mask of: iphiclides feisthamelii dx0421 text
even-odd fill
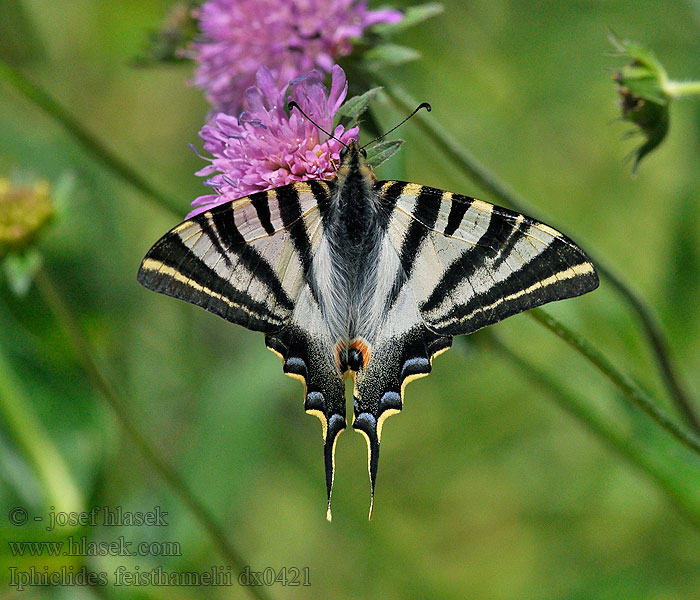
[[[335,179],[298,182],[247,196],[196,215],[165,234],[145,255],[137,279],[146,288],[193,303],[232,322],[265,334],[266,346],[282,359],[284,372],[305,382],[305,411],[320,418],[323,431],[328,520],[334,474],[334,452],[339,433],[346,427],[345,377],[354,379],[352,427],[364,435],[368,446],[368,465],[371,488],[371,517],[383,420],[402,409],[405,384],[430,373],[432,358],[451,347],[453,336],[467,334],[521,312],[552,301],[578,296],[598,287],[598,278],[592,262],[573,241],[549,226],[524,215],[466,196],[404,181],[377,181],[362,149],[354,141],[343,151]]]

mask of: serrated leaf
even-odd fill
[[[380,69],[386,66],[394,66],[406,63],[420,58],[420,53],[413,49],[407,47],[394,44],[381,44],[366,52],[364,56],[366,66],[371,69]]]
[[[404,140],[399,139],[397,140],[385,140],[377,143],[367,149],[367,161],[375,168],[386,162],[390,158],[398,151]]]
[[[406,9],[403,19],[396,23],[388,23],[375,25],[373,30],[381,35],[390,35],[404,30],[419,24],[426,20],[443,12],[444,8],[442,4],[435,2],[430,2],[424,4],[410,7]]]
[[[341,117],[343,124],[347,127],[352,127],[360,116],[365,112],[370,102],[382,87],[375,87],[360,95],[354,97],[350,99],[342,105],[337,114]]]

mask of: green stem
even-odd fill
[[[567,327],[541,308],[531,309],[527,314],[561,338],[585,357],[594,365],[634,404],[648,415],[659,425],[679,441],[695,452],[700,455],[700,439],[677,424],[644,392],[628,377],[617,370],[605,356],[587,342],[584,338]]]
[[[180,497],[200,522],[223,556],[234,569],[241,573],[247,564],[240,554],[231,543],[227,535],[173,467],[163,458],[149,440],[139,430],[131,416],[130,410],[122,401],[120,396],[102,372],[95,360],[96,353],[91,347],[80,325],[76,320],[45,269],[41,268],[37,273],[35,280],[42,297],[66,332],[76,351],[79,359],[90,378],[103,395],[124,430],[141,452],[166,482]],[[260,588],[255,586],[246,586],[247,591],[255,598],[263,599],[267,597]]]
[[[652,349],[664,383],[676,408],[688,424],[696,433],[700,433],[700,421],[693,407],[693,403],[677,375],[669,347],[660,324],[654,315],[651,309],[640,296],[625,283],[617,272],[608,265],[603,264],[596,258],[593,262],[601,273],[605,275],[614,288],[624,297],[637,313]]]
[[[135,188],[149,197],[165,209],[177,214],[181,213],[180,203],[170,198],[152,185],[135,170],[111,151],[96,137],[91,133],[64,107],[44,90],[27,79],[22,73],[0,58],[0,77],[33,103],[58,122],[93,155],[97,157],[105,166],[128,182]]]
[[[700,81],[678,81],[668,80],[663,87],[664,91],[672,98],[679,98],[689,96],[696,96],[700,95]]]
[[[34,469],[44,488],[47,505],[55,507],[57,511],[79,511],[83,509],[83,499],[59,450],[55,447],[51,438],[32,409],[21,383],[14,373],[1,346],[0,348],[0,414],[6,424],[8,433],[12,436]]]
[[[681,383],[674,366],[666,340],[661,327],[651,309],[637,292],[632,289],[616,272],[601,259],[589,254],[598,271],[605,276],[619,294],[624,297],[637,314],[652,350],[664,383],[679,412],[696,432],[700,433],[700,422],[694,410],[692,401]],[[496,177],[485,167],[433,118],[419,113],[414,117],[422,131],[471,178],[500,201],[520,212],[535,216],[537,212],[506,184]],[[383,80],[381,75],[374,73],[375,78],[384,86],[384,90],[398,108],[406,112],[413,110],[418,103],[401,87]]]
[[[494,351],[520,369],[529,381],[548,392],[562,408],[576,417],[630,463],[638,468],[657,483],[676,505],[691,521],[695,527],[700,528],[700,506],[696,498],[688,493],[688,487],[679,483],[679,478],[675,476],[677,469],[673,461],[677,460],[675,456],[655,456],[656,452],[646,446],[643,440],[636,439],[634,435],[626,432],[595,408],[593,404],[567,391],[553,378],[547,373],[539,369],[514,352],[494,335],[483,336]]]

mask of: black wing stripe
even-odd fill
[[[275,299],[276,303],[286,309],[293,309],[293,303],[283,288],[273,268],[265,258],[253,247],[247,243],[236,226],[229,205],[194,217],[194,219],[213,241],[218,237],[220,243],[216,248],[221,252],[227,264],[232,264],[228,254],[239,255],[239,264],[246,268],[250,272],[255,274],[256,280],[260,281],[267,286]]]
[[[199,221],[199,225],[202,232],[211,242],[215,250],[213,257],[215,261],[211,267],[203,263],[202,266],[205,274],[208,270],[218,277],[210,279],[209,283],[205,287],[210,290],[208,302],[202,301],[199,305],[208,310],[210,310],[228,320],[226,309],[220,306],[221,301],[216,295],[224,295],[224,280],[216,273],[215,268],[221,260],[223,261],[227,268],[233,270],[235,267],[232,260],[234,256],[240,261],[240,257],[229,252],[223,247],[219,238],[214,230],[210,219],[206,219],[202,217]],[[191,268],[187,271],[182,270],[182,265],[168,265],[173,267],[184,276],[188,276],[195,269]],[[197,283],[203,286],[207,278],[203,273],[202,276]],[[190,250],[189,255],[197,259],[197,256]],[[204,258],[200,257],[202,263]]]
[[[416,198],[413,213],[413,218],[403,239],[399,257],[401,268],[396,275],[394,284],[387,302],[387,309],[390,310],[400,294],[402,288],[410,278],[415,264],[415,257],[419,253],[424,242],[437,221],[442,203],[443,192],[423,185]]]
[[[450,335],[450,331],[457,330],[461,333],[467,333],[501,320],[507,317],[551,301],[580,295],[594,288],[597,284],[597,277],[592,265],[583,254],[563,251],[553,243],[528,263],[526,268],[516,270],[507,277],[495,283],[487,290],[472,297],[465,303],[454,307],[447,313],[431,324],[442,333]]]
[[[430,230],[434,227],[438,217],[443,195],[436,190],[424,186],[417,197],[413,214],[414,218],[411,222],[406,235],[403,240],[400,255],[401,264],[408,278],[410,278],[415,263],[414,258],[419,251]]]
[[[487,259],[494,257],[502,246],[502,240],[507,239],[516,227],[515,222],[507,219],[496,218],[492,215],[487,229],[478,241],[476,246],[467,250],[457,259],[453,261],[445,271],[437,285],[420,309],[424,311],[431,311],[438,307],[455,289],[465,277],[469,279],[478,270],[484,267]]]
[[[302,210],[297,190],[290,186],[286,186],[277,190],[277,196],[282,223],[289,233],[302,262],[305,273],[311,268],[311,244],[308,235],[306,226],[302,219]]]
[[[218,254],[224,261],[226,265],[231,266],[231,259],[227,250],[222,243],[220,236],[214,230],[213,223],[214,223],[211,217],[211,213],[204,213],[193,217],[192,221],[195,221],[201,230],[212,242]],[[235,224],[232,225],[235,229]],[[232,210],[228,207],[229,210]]]
[[[240,323],[250,315],[250,321],[246,326],[257,330],[266,331],[270,329],[270,324],[281,325],[280,316],[270,311],[268,306],[252,298],[247,292],[238,289],[202,261],[177,237],[172,236],[164,243],[154,246],[145,258],[139,273],[139,282],[146,287],[177,298],[181,298],[200,306],[232,322]]]
[[[473,198],[462,196],[454,196],[452,199],[447,223],[443,233],[447,236],[452,236],[461,224],[465,214],[471,205]]]
[[[385,232],[388,227],[392,213],[398,200],[407,184],[408,183],[397,181],[391,182],[378,182],[375,187],[379,201],[378,212],[378,218],[377,223],[380,229]]]
[[[274,195],[269,194],[269,192],[261,192],[250,195],[251,205],[255,208],[260,223],[268,235],[272,235],[276,232],[271,220],[270,202],[274,200]]]
[[[515,249],[518,242],[523,239],[526,230],[530,224],[525,222],[525,218],[521,215],[518,215],[512,226],[514,226],[507,239],[504,240],[500,247],[496,257],[491,266],[493,270],[498,269],[507,259]],[[523,229],[523,224],[525,224],[526,229]]]
[[[313,260],[311,244],[306,224],[302,216],[302,208],[297,190],[290,186],[284,186],[276,190],[280,211],[280,215],[284,226],[288,232],[301,261],[305,280],[309,286],[314,298],[318,304],[318,293],[313,271]]]

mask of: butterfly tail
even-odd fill
[[[363,434],[366,439],[368,447],[368,466],[371,494],[369,516],[371,520],[372,514],[382,428],[386,418],[401,411],[403,404],[403,393],[406,384],[415,378],[427,375],[430,371],[432,357],[451,346],[451,338],[434,334],[421,325],[417,325],[403,336],[383,339],[368,349],[374,354],[376,363],[370,362],[356,373],[355,378],[353,428]]]
[[[306,392],[304,408],[307,413],[320,419],[323,431],[324,451],[324,463],[327,493],[327,519],[331,521],[331,498],[335,467],[334,455],[336,442],[340,433],[346,428],[345,413],[345,391],[343,377],[338,367],[325,351],[326,346],[313,337],[307,335],[298,327],[292,325],[282,331],[266,337],[266,346],[282,358],[284,371],[287,375],[300,380],[305,384]]]
[[[332,520],[331,505],[332,490],[334,478],[335,465],[334,463],[335,447],[339,434],[345,429],[346,425],[344,417],[338,414],[330,415],[324,438],[324,461],[326,482],[327,494],[327,510],[326,517],[329,522]]]
[[[371,520],[373,511],[374,495],[378,465],[380,440],[379,439],[381,431],[377,424],[377,418],[368,412],[363,412],[356,416],[353,422],[353,428],[363,434],[366,439],[368,450],[368,469],[370,481],[370,488],[371,494],[369,512],[369,519]]]

